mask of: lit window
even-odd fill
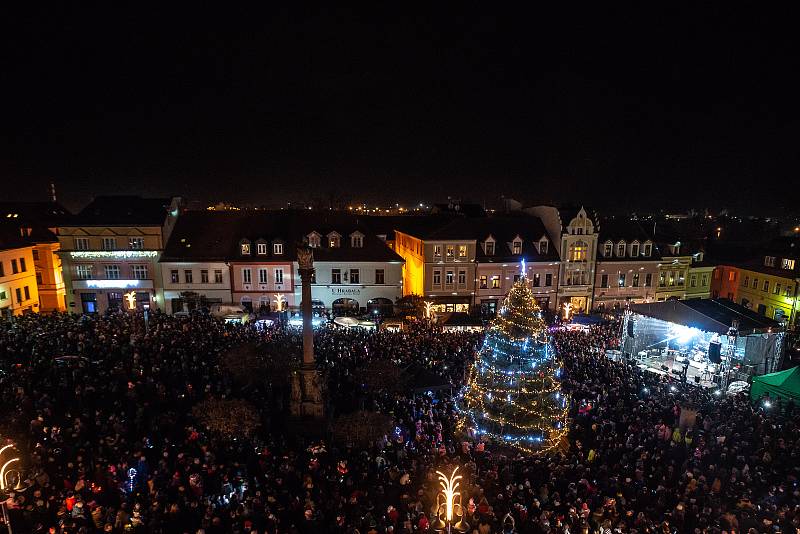
[[[514,240],[512,244],[512,253],[516,255],[517,255],[521,254],[522,250],[522,242],[517,240]]]
[[[467,245],[459,245],[458,248],[458,257],[461,258],[466,258],[467,256]]]
[[[92,279],[92,272],[93,268],[92,265],[76,265],[76,275],[78,279]]]
[[[626,278],[626,274],[622,273],[619,276],[618,285],[620,288],[624,288],[625,286]]]
[[[569,250],[569,257],[570,261],[585,261],[587,257],[588,245],[582,241],[578,241],[570,245]]]
[[[329,247],[332,248],[338,248],[340,245],[340,238],[339,236],[334,234],[329,236]]]
[[[240,249],[241,255],[250,255],[250,244],[248,243],[243,243],[240,245]]]
[[[480,289],[486,289],[487,287],[487,280],[488,280],[486,275],[481,275],[479,278],[479,285]]]
[[[625,255],[626,246],[625,243],[620,242],[617,246],[617,256],[620,257],[624,257]]]
[[[281,243],[274,243],[273,246],[273,254],[278,255],[282,255],[283,253],[283,244]]]
[[[453,259],[455,254],[455,249],[454,245],[447,245],[446,248],[446,255],[447,259]]]
[[[794,270],[795,266],[795,260],[793,259],[784,258],[782,261],[782,268],[785,269],[790,270]]]
[[[730,273],[729,271],[729,277],[728,275],[729,281],[735,281],[736,276],[736,272],[735,271],[731,271]]]
[[[129,241],[129,248],[132,250],[143,250],[144,248],[144,238],[140,237],[135,237],[137,238],[130,238]]]
[[[434,257],[437,258],[441,258],[442,254],[442,249],[441,245],[434,245]]]
[[[315,248],[319,247],[320,245],[320,236],[317,234],[310,234],[308,237],[308,243],[310,247]]]
[[[267,253],[267,244],[265,243],[257,243],[257,254],[260,255],[266,255]]]
[[[491,288],[494,289],[498,289],[500,286],[500,277],[497,275],[493,275],[491,279]]]

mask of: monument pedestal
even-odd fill
[[[293,372],[291,378],[291,383],[292,389],[291,396],[290,413],[293,418],[303,418],[320,419],[324,418],[324,407],[321,376],[315,368],[303,366],[302,368]]]

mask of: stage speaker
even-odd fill
[[[627,333],[628,337],[634,338],[634,321],[630,319],[629,319],[627,323]]]
[[[694,378],[694,382],[698,384],[700,383],[700,377],[699,375],[695,375]]]
[[[721,343],[717,342],[710,342],[709,345],[708,356],[710,361],[718,365],[721,361]]]

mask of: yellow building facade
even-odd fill
[[[38,312],[40,307],[34,264],[34,246],[6,246],[0,245],[0,317],[7,317]]]
[[[395,235],[394,248],[395,252],[405,260],[403,271],[403,296],[414,295],[425,296],[425,267],[424,242],[420,239],[396,230]]]
[[[785,276],[767,269],[740,268],[737,296],[738,303],[772,319],[794,325],[799,309],[798,304],[798,280],[792,277],[791,271],[787,271]]]

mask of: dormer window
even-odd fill
[[[520,255],[522,252],[522,241],[518,239],[515,239],[512,243],[512,253],[515,255]]]
[[[635,258],[640,256],[639,255],[640,251],[640,246],[638,242],[635,242],[631,244],[631,257]]]
[[[363,248],[363,239],[364,235],[359,232],[354,232],[356,233],[351,234],[351,247],[354,248]]]
[[[317,248],[320,247],[321,239],[321,235],[315,232],[312,232],[312,233],[308,235],[308,243],[309,247],[313,248]]]
[[[250,255],[251,253],[251,245],[249,241],[244,241],[240,243],[240,254],[244,256],[245,255]]]
[[[539,253],[543,255],[548,253],[549,244],[548,240],[544,239],[542,239],[539,243]]]
[[[273,254],[278,255],[282,255],[284,250],[283,243],[274,243],[273,246]]]
[[[493,241],[487,240],[484,244],[484,248],[486,256],[490,256],[494,255],[495,251],[495,242]]]
[[[772,256],[765,256],[764,263],[764,265],[770,267],[774,267],[775,263],[776,257]]]
[[[340,241],[341,237],[338,233],[334,232],[328,234],[328,244],[330,248],[339,248],[340,246]]]
[[[603,256],[606,257],[611,257],[613,253],[613,244],[611,241],[607,241],[604,245]]]
[[[267,244],[265,243],[257,243],[257,254],[260,255],[266,255],[268,250],[267,248]]]
[[[617,256],[620,257],[624,257],[625,255],[626,246],[624,241],[620,241],[617,245]]]
[[[643,255],[646,257],[650,257],[652,252],[652,244],[648,242],[646,242],[643,246]]]

